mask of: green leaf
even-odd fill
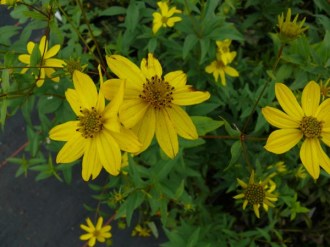
[[[118,6],[113,6],[111,7],[106,9],[99,14],[99,16],[110,16],[121,15],[125,15],[126,13],[126,9],[122,7]]]
[[[46,16],[36,11],[24,11],[22,12],[24,16],[29,17],[36,20],[48,21],[48,20]]]
[[[200,236],[200,232],[201,228],[199,227],[197,228],[196,228],[192,234],[190,236],[187,242],[187,245],[185,246],[189,247],[193,247],[197,246],[198,241]]]
[[[56,97],[48,96],[43,96],[45,97],[41,97],[38,103],[38,108],[40,113],[45,114],[52,113],[56,111],[60,106],[62,102],[62,100]]]
[[[220,127],[224,124],[224,121],[214,120],[212,118],[200,116],[192,116],[191,118],[197,129],[198,135],[204,135],[207,133],[219,128]]]
[[[128,32],[134,31],[139,23],[139,11],[137,3],[133,0],[134,1],[130,1],[130,3],[127,9],[127,11],[125,21],[125,25],[127,29]]]
[[[158,238],[159,236],[158,230],[155,223],[153,222],[147,222],[147,224],[148,226],[155,238]]]
[[[229,168],[237,162],[240,157],[242,152],[242,149],[241,144],[239,139],[238,141],[234,142],[234,143],[231,147],[231,159],[228,166],[223,170],[225,171],[229,169]]]
[[[185,60],[192,49],[196,44],[198,40],[198,39],[195,34],[189,34],[185,39],[183,46],[182,53],[183,60],[184,58]]]
[[[205,58],[206,55],[209,49],[210,45],[210,40],[206,38],[200,40],[201,51],[200,64],[202,64],[204,62]]]
[[[176,199],[178,200],[181,196],[183,194],[185,185],[185,181],[183,179],[180,184],[175,193],[175,199]]]
[[[128,226],[130,226],[131,219],[135,209],[140,206],[143,202],[144,200],[145,194],[139,191],[135,191],[137,192],[134,192],[128,196],[125,202],[126,212],[126,221]]]
[[[5,46],[10,46],[11,42],[11,37],[18,33],[21,28],[19,27],[12,26],[6,25],[8,26],[4,26],[0,27],[0,34],[1,32],[0,39],[0,44],[7,45]]]

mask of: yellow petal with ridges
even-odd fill
[[[276,83],[275,86],[275,91],[276,97],[283,110],[291,117],[295,119],[297,121],[301,121],[301,120],[304,115],[304,113],[297,101],[296,98],[292,92],[287,86],[282,83]]]
[[[66,143],[59,152],[56,158],[56,163],[70,163],[79,159],[84,154],[86,142],[85,138],[82,137],[81,133],[77,132],[76,132],[69,141],[66,142]]]
[[[210,97],[210,93],[205,91],[206,92],[200,91],[195,91],[192,87],[188,87],[187,85],[187,91],[177,92],[179,91],[174,91],[173,96],[172,94],[173,98],[172,103],[178,105],[184,106],[198,104],[203,102],[209,99]]]
[[[46,59],[50,58],[54,56],[58,53],[60,49],[60,45],[58,44],[56,45],[55,45],[48,50],[44,56],[44,59]]]
[[[128,59],[122,56],[118,55],[112,55],[110,56],[106,56],[106,60],[109,67],[113,73],[117,75],[120,79],[127,79],[127,86],[128,88],[132,88],[140,91],[142,90],[142,86],[146,81],[146,79],[139,67],[137,66]]]
[[[131,128],[137,124],[145,114],[145,113],[150,106],[142,100],[138,98],[138,99],[124,101],[122,105],[121,106],[119,115],[120,119],[120,120],[126,128]]]
[[[101,134],[100,133],[97,139],[97,148],[101,163],[107,172],[116,177],[119,173],[121,168],[121,153],[119,147],[117,143],[111,135],[109,131],[105,130],[103,130]]]
[[[186,85],[187,79],[187,75],[181,70],[177,70],[179,71],[174,71],[166,74],[164,77],[164,81],[167,82],[176,89],[182,88]]]
[[[275,108],[266,106],[268,107],[262,108],[262,113],[266,120],[272,125],[278,128],[282,128],[289,129],[299,128],[299,121],[297,121],[292,118],[288,115],[281,111]]]
[[[320,100],[320,86],[314,81],[310,81],[305,87],[302,94],[302,98],[301,100],[302,104],[302,108],[306,116],[314,116],[318,108]]]
[[[66,98],[69,103],[71,107],[71,108],[77,116],[80,115],[81,115],[80,108],[81,105],[79,97],[76,90],[72,89],[67,89],[65,93]]]
[[[92,175],[94,168],[95,164],[98,162],[96,140],[93,138],[87,138],[86,141],[86,145],[83,159],[82,164],[82,177],[84,181],[88,181]]]
[[[152,53],[148,53],[148,58],[146,59],[142,59],[140,66],[142,72],[146,78],[150,79],[154,76],[157,75],[159,79],[160,78],[162,77],[162,68],[160,62],[154,57]]]
[[[91,108],[96,106],[97,98],[98,100],[98,95],[96,87],[94,83],[90,77],[88,75],[81,72],[77,70],[75,70],[73,74],[73,78],[74,86],[80,101],[82,107],[90,110]]]
[[[328,146],[330,147],[330,132],[322,132],[321,136],[321,140]]]
[[[128,129],[122,127],[119,133],[114,133],[116,132],[111,133],[113,137],[118,144],[120,149],[124,151],[132,153],[136,153],[140,151],[142,145],[139,141],[137,137],[134,133],[134,132]]]
[[[149,107],[141,121],[136,124],[133,128],[134,133],[137,135],[138,139],[141,143],[142,145],[140,150],[139,153],[142,152],[147,149],[150,145],[155,133],[156,120],[155,113],[154,109],[151,107]]]
[[[259,204],[253,204],[253,208],[256,216],[258,217],[256,218],[260,218],[259,208]]]
[[[319,151],[318,144],[319,146],[319,140],[315,138],[306,138],[303,143],[300,150],[300,156],[302,163],[310,175],[315,179],[319,178],[320,170],[320,165],[319,167],[320,161],[319,156],[321,155]]]
[[[324,100],[319,106],[316,111],[315,116],[318,120],[323,122],[323,127],[326,128],[330,127],[330,113],[329,115],[330,109],[330,98]]]
[[[58,141],[67,141],[69,140],[76,134],[78,126],[79,121],[70,121],[56,126],[52,128],[49,132],[49,135],[50,139]]]
[[[156,111],[156,137],[159,144],[161,148],[165,153],[167,156],[173,159],[176,155],[178,152],[178,139],[177,134],[173,125],[169,117],[167,112],[164,110],[158,110],[160,111]]]
[[[273,131],[268,138],[267,141],[266,145],[263,147],[267,150],[274,153],[279,154],[285,153],[295,146],[301,139],[303,135],[301,131],[297,129],[281,129],[279,130]]]
[[[122,82],[120,85],[116,94],[111,101],[106,107],[105,109],[104,116],[106,118],[111,118],[117,116],[120,108],[123,102],[124,92],[125,85],[125,81],[122,81]]]
[[[178,134],[179,135],[184,138],[188,139],[193,140],[198,138],[198,136],[196,128],[188,114],[179,106],[173,105],[172,106],[171,108],[166,108],[165,111],[167,111],[168,115],[170,118]]]
[[[54,58],[50,58],[45,60],[44,61],[45,66],[52,67],[56,67],[61,68],[66,64],[63,60]]]

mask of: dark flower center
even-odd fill
[[[322,129],[322,122],[318,121],[315,117],[309,116],[304,116],[301,121],[300,124],[300,128],[306,138],[316,138],[320,137]]]
[[[246,200],[250,203],[254,205],[255,204],[262,204],[264,200],[265,196],[265,192],[264,189],[261,185],[257,184],[249,184],[245,191],[244,195],[245,195]]]
[[[151,105],[156,109],[160,109],[166,107],[171,107],[171,103],[173,99],[172,95],[175,88],[161,78],[160,78],[156,75],[151,78],[151,80],[147,79],[146,83],[143,84],[143,88],[142,93],[138,96],[142,99]]]
[[[91,110],[85,109],[79,110],[81,111],[82,115],[77,117],[79,121],[78,128],[75,130],[81,132],[82,136],[85,138],[92,138],[103,129],[103,124],[102,115],[99,114],[93,106]]]

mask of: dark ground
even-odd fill
[[[93,206],[97,202],[91,198],[92,191],[88,187],[81,177],[81,166],[76,166],[73,172],[73,180],[71,186],[60,182],[54,178],[36,182],[34,172],[29,172],[27,177],[21,176],[15,179],[15,172],[17,171],[18,165],[3,162],[23,145],[27,140],[24,126],[24,122],[21,116],[17,115],[6,122],[4,133],[0,133],[0,247],[81,247],[85,244],[78,238],[83,232],[79,226],[88,217],[93,217],[93,214],[86,211],[83,207],[83,202]],[[113,247],[155,247],[166,240],[162,233],[160,239],[156,239],[152,236],[148,238],[134,237],[130,237],[132,229],[120,230],[116,228],[116,222],[114,222],[112,232]],[[14,21],[9,19],[5,8],[0,7],[0,27]],[[96,246],[105,246],[98,243]]]

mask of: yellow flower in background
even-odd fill
[[[80,240],[87,241],[88,241],[88,246],[92,247],[95,246],[96,242],[97,241],[102,243],[106,241],[106,239],[111,238],[112,236],[111,231],[110,233],[111,227],[110,225],[103,226],[103,218],[99,217],[95,226],[94,225],[90,219],[91,218],[87,218],[86,221],[87,225],[81,224],[80,227],[83,230],[87,232],[88,233],[80,235]]]
[[[107,56],[106,59],[111,71],[121,79],[126,80],[126,86],[123,104],[120,109],[119,116],[121,121],[126,128],[131,128],[137,135],[142,144],[141,152],[147,149],[155,135],[158,142],[161,148],[170,158],[174,158],[178,152],[178,135],[186,139],[197,139],[198,135],[195,127],[189,116],[181,106],[194,105],[209,99],[210,95],[208,92],[195,91],[191,85],[186,85],[187,77],[183,71],[176,71],[168,73],[163,77],[162,67],[158,60],[152,54],[148,53],[148,58],[141,61],[140,68],[123,56],[117,55]],[[101,89],[107,99],[112,99],[118,90],[121,80],[116,79],[112,79],[105,82]]]
[[[150,231],[149,227],[145,226],[141,226],[139,223],[133,230],[132,232],[132,236],[148,237],[151,235],[151,229]]]
[[[220,53],[217,54],[217,59],[207,66],[206,65],[205,71],[208,73],[213,74],[213,77],[217,83],[220,75],[221,82],[224,87],[226,84],[226,75],[233,77],[237,77],[239,76],[239,72],[234,68],[228,65],[228,64],[232,62],[236,55],[236,52],[234,52],[226,55],[227,63],[224,62]]]
[[[282,42],[286,43],[291,41],[299,37],[302,33],[308,29],[308,27],[303,27],[306,18],[304,18],[300,23],[296,23],[299,16],[299,14],[296,15],[293,21],[291,21],[291,9],[289,8],[287,12],[286,18],[284,20],[284,13],[283,13],[279,16],[278,17],[278,22],[277,26],[279,27],[279,38],[280,38]]]
[[[276,185],[269,177],[265,180],[255,184],[254,171],[252,171],[247,185],[243,180],[237,178],[238,184],[243,188],[243,192],[233,197],[236,199],[244,199],[243,206],[243,211],[249,203],[253,206],[254,213],[259,219],[260,217],[259,207],[262,205],[265,211],[268,211],[269,207],[275,207],[273,202],[277,201],[277,196],[271,193],[276,189]]]
[[[300,158],[304,166],[310,175],[315,179],[319,178],[320,166],[328,173],[330,173],[330,159],[324,151],[321,145],[320,141],[330,147],[330,99],[325,100],[320,105],[320,86],[314,81],[310,81],[305,87],[303,91],[300,106],[291,90],[285,85],[281,83],[276,83],[275,88],[275,95],[283,111],[277,109],[272,107],[266,107],[262,109],[262,113],[268,122],[272,125],[280,129],[272,132],[268,138],[265,149],[276,154],[281,154],[287,152],[297,144],[302,139],[304,139],[300,150]]]
[[[7,5],[12,6],[16,4],[18,2],[20,2],[20,0],[1,0],[0,3],[2,5]]]
[[[91,78],[86,74],[76,71],[73,74],[74,89],[68,89],[65,94],[68,101],[72,109],[77,116],[78,120],[74,121],[70,121],[59,125],[50,130],[49,137],[54,140],[61,141],[66,141],[66,143],[59,152],[56,158],[56,163],[69,163],[79,159],[83,155],[82,168],[82,176],[85,181],[89,180],[91,175],[93,179],[98,176],[103,166],[106,171],[112,175],[118,175],[121,169],[121,150],[129,152],[138,152],[141,146],[133,132],[121,126],[118,117],[118,110],[123,100],[124,92],[124,83],[120,81],[117,92],[110,103],[105,106],[105,100],[102,93],[98,93],[95,85]],[[102,77],[99,66],[100,79],[102,84]]]
[[[235,51],[231,52],[229,47],[230,47],[232,40],[226,39],[222,41],[216,41],[217,49],[218,54],[220,55],[220,59],[219,60],[223,61],[224,64],[228,64],[231,63],[236,56],[236,52]]]
[[[153,15],[153,25],[152,29],[153,33],[155,33],[162,27],[173,27],[175,23],[181,21],[182,19],[183,18],[176,16],[172,16],[175,14],[181,13],[182,12],[174,7],[169,8],[168,4],[167,2],[159,1],[157,4],[160,10],[160,12],[154,12]]]
[[[326,98],[330,98],[330,77],[324,84],[322,80],[320,83],[320,91],[322,99],[323,101]]]
[[[53,58],[60,50],[60,44],[55,45],[48,50],[48,41],[46,40],[46,36],[43,36],[40,41],[39,46],[38,44],[40,55],[40,61],[38,66],[40,66],[40,71],[39,75],[36,75],[37,80],[36,83],[38,87],[42,86],[46,77],[50,78],[53,82],[59,82],[59,77],[54,77],[51,75],[55,72],[54,68],[62,68],[65,64],[64,60]],[[23,54],[18,57],[19,61],[30,66],[31,66],[31,56],[33,51],[36,44],[34,42],[30,41],[27,45],[28,54]],[[25,73],[29,68],[24,68],[21,73]]]

